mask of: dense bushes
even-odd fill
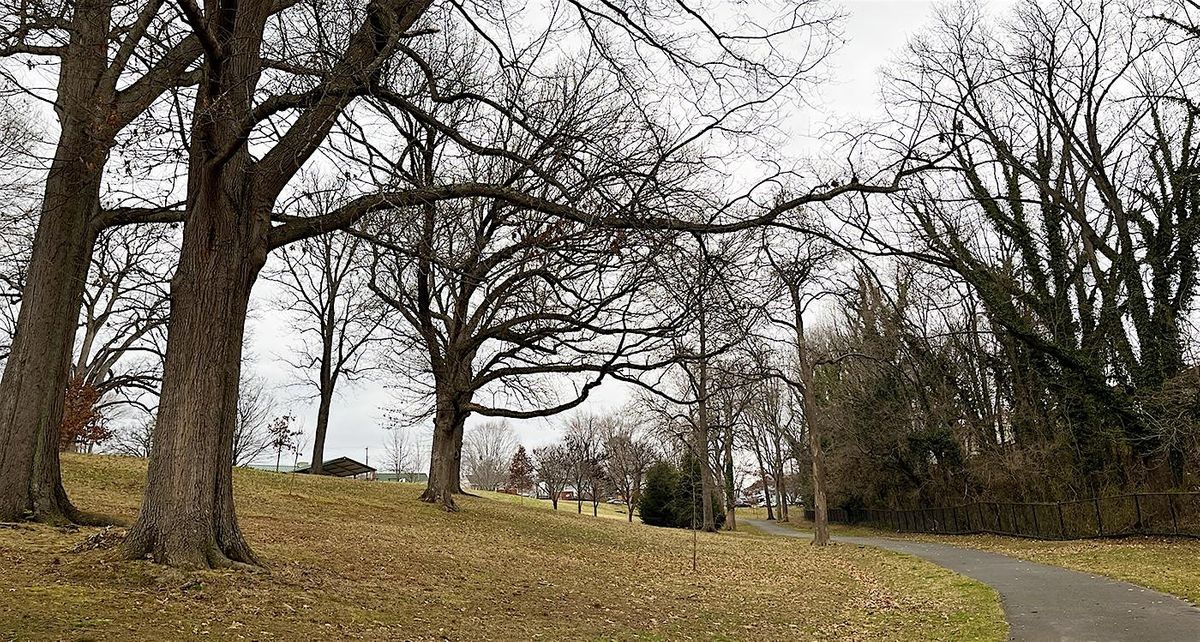
[[[690,528],[702,521],[702,506],[701,483],[698,463],[690,454],[685,456],[680,468],[667,461],[656,462],[647,472],[645,484],[639,500],[638,509],[642,521],[647,525],[680,528]],[[714,518],[717,529],[723,525],[725,518],[724,510],[719,497],[714,497]]]

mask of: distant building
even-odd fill
[[[377,469],[347,457],[340,457],[332,460],[325,461],[322,466],[321,474],[331,476],[372,480],[376,479]],[[304,467],[293,471],[297,473],[306,474],[311,471],[311,467]]]

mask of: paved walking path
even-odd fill
[[[1200,610],[1181,599],[1134,585],[1061,568],[1023,561],[1003,555],[971,549],[931,543],[874,537],[852,537],[836,536],[835,541],[878,547],[919,557],[992,586],[1001,596],[1006,619],[1010,625],[1010,639],[1021,642],[1099,641],[1110,642],[1170,642],[1200,640]],[[811,534],[763,520],[744,520],[764,532],[785,537],[811,538]]]

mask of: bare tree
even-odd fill
[[[592,503],[595,514],[603,473],[605,435],[613,429],[615,418],[587,413],[573,415],[566,420],[564,443],[569,459],[571,468],[570,478],[576,494],[577,512],[582,513],[582,505],[585,494]]]
[[[403,426],[392,426],[385,429],[387,433],[384,444],[385,465],[396,477],[396,481],[401,481],[404,474],[411,472],[416,463],[417,456],[416,445],[410,438],[407,428]]]
[[[153,430],[153,416],[147,416],[144,420],[131,423],[122,428],[117,430],[115,436],[107,445],[108,450],[117,454],[131,457],[148,458],[151,450]]]
[[[823,443],[825,439],[815,385],[816,370],[824,361],[810,347],[812,329],[807,329],[813,308],[822,299],[836,295],[839,286],[829,275],[836,270],[837,251],[817,239],[776,234],[764,236],[762,250],[774,290],[783,289],[784,296],[776,299],[767,316],[771,323],[785,330],[782,343],[795,352],[781,361],[790,371],[778,375],[788,384],[802,410],[812,468],[812,487],[814,499],[814,545],[823,546],[829,543],[827,520],[827,469]],[[778,492],[782,508],[787,506],[786,492]],[[776,442],[777,457],[782,457],[782,444]],[[794,435],[780,431],[787,440],[795,440]],[[776,474],[785,475],[781,460]],[[841,355],[837,359],[848,358],[853,355]]]
[[[204,54],[190,132],[188,198],[180,262],[172,284],[172,309],[163,387],[146,495],[126,545],[128,555],[183,566],[223,566],[257,562],[236,524],[230,473],[225,467],[231,439],[238,359],[250,291],[270,250],[352,224],[373,211],[435,206],[438,201],[470,198],[491,199],[593,229],[652,228],[694,231],[724,231],[762,224],[797,206],[872,189],[854,181],[845,186],[816,188],[760,213],[748,214],[743,194],[704,214],[678,196],[695,197],[698,175],[722,176],[720,170],[692,162],[697,158],[718,159],[721,155],[700,153],[695,142],[743,125],[753,111],[808,78],[811,66],[828,52],[828,17],[809,1],[788,12],[789,26],[774,32],[729,15],[748,34],[726,35],[693,8],[683,6],[666,11],[580,11],[545,30],[548,40],[571,28],[586,36],[604,32],[584,56],[563,60],[563,72],[544,77],[543,47],[512,46],[525,52],[512,58],[493,46],[465,63],[492,79],[482,93],[466,90],[426,61],[422,43],[460,23],[480,32],[496,22],[457,4],[438,14],[424,0],[385,0],[368,4],[367,10],[321,11],[322,29],[272,29],[268,24],[306,24],[313,12],[287,3],[212,0],[204,9],[185,2],[184,16]],[[345,127],[343,141],[359,148],[398,150],[396,154],[364,153],[364,163],[381,160],[388,171],[382,186],[322,216],[297,216],[276,205],[292,180],[314,155],[339,144],[325,142],[332,129],[359,103],[380,106],[454,141],[454,152],[465,159],[504,158],[523,168],[516,183],[510,167],[493,181],[434,182],[393,175],[425,137],[363,140],[359,123]],[[589,94],[632,101],[612,128],[614,136],[576,137],[550,148],[536,143],[537,161],[492,145],[495,132],[518,128],[536,142],[560,123],[560,112],[538,113],[541,96],[562,94],[560,81],[592,78]],[[664,81],[673,69],[683,91],[703,86],[694,101],[678,101],[681,108],[702,111],[700,127],[695,119],[663,118],[640,79]],[[428,499],[451,507],[458,439],[454,430],[438,440]],[[432,105],[462,105],[482,115],[468,131],[443,121]],[[802,35],[808,55],[796,62],[768,43]],[[525,82],[534,83],[528,103],[513,104],[506,90]],[[491,45],[514,31],[507,16],[494,32],[481,37]],[[709,45],[693,47],[676,38],[681,27]],[[591,74],[571,65],[599,60],[608,72]],[[299,64],[285,62],[300,52],[320,51]],[[412,31],[423,17],[440,28]],[[646,20],[671,33],[659,36],[643,26]],[[729,91],[712,91],[712,84],[731,86]],[[512,411],[503,416],[518,417],[534,411]]]
[[[104,407],[127,404],[148,412],[155,404],[143,398],[157,396],[161,379],[164,338],[169,308],[167,285],[173,265],[173,230],[163,225],[132,225],[104,230],[96,243],[87,285],[84,291],[77,342],[71,374],[101,393]]]
[[[275,472],[280,472],[281,459],[284,452],[295,452],[298,458],[299,449],[302,447],[300,439],[304,433],[301,429],[295,426],[295,416],[282,415],[272,419],[268,425],[266,433],[269,440],[269,446],[276,450]]]
[[[604,466],[608,479],[625,504],[628,521],[632,522],[633,512],[639,498],[645,473],[657,459],[657,455],[651,443],[638,435],[632,427],[623,422],[614,421],[607,425],[604,437],[604,450],[606,454]]]
[[[243,375],[240,387],[237,408],[237,417],[233,439],[231,462],[233,466],[246,466],[258,459],[271,448],[270,425],[278,404],[276,399],[267,389],[265,383],[262,379],[252,375]]]
[[[292,327],[297,331],[300,342],[288,363],[295,369],[303,385],[312,389],[319,402],[313,444],[310,473],[321,474],[331,409],[339,383],[351,384],[371,368],[364,360],[367,349],[376,336],[385,309],[367,287],[369,272],[358,256],[363,240],[341,233],[332,233],[301,241],[276,253],[276,268],[268,270],[266,277],[281,286],[282,291],[275,301],[276,307],[292,314]],[[318,216],[332,210],[337,198],[336,190],[322,188],[321,183],[314,183],[300,202],[300,209],[305,215]]]
[[[0,362],[7,358],[15,330],[20,299],[36,224],[36,181],[38,174],[35,170],[34,155],[37,133],[29,117],[22,112],[20,101],[0,101],[0,173],[6,177],[0,185]]]
[[[563,444],[553,444],[534,449],[533,453],[535,470],[538,481],[545,489],[555,510],[557,510],[560,497],[570,480],[572,468],[570,455],[566,448]]]
[[[506,420],[489,420],[467,430],[463,445],[463,467],[468,481],[473,488],[494,491],[499,489],[507,481],[509,460],[516,449],[515,435]]]

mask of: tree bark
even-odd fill
[[[435,418],[431,454],[430,472],[427,486],[420,499],[425,502],[436,504],[448,511],[458,510],[452,494],[461,493],[461,452],[464,426],[466,417],[452,408],[443,407],[438,410]]]
[[[252,41],[258,21],[265,21],[269,7],[256,7],[262,15],[247,18],[237,52],[206,62],[205,75],[197,95],[189,161],[188,203],[179,265],[171,283],[171,309],[162,387],[148,471],[147,488],[139,515],[127,538],[126,555],[179,567],[198,568],[258,565],[258,561],[241,534],[234,509],[232,481],[232,456],[245,321],[251,290],[268,254],[269,213],[275,194],[255,195],[254,166],[244,140],[239,138],[240,116],[247,112],[259,68],[258,41]]]
[[[818,432],[810,424],[809,429],[810,448],[812,457],[813,490],[814,502],[814,536],[812,541],[813,545],[821,546],[829,544],[830,539],[828,529],[828,511],[826,491],[826,467],[825,456]]]
[[[314,437],[312,456],[309,472],[313,474],[323,474],[324,447],[328,427],[333,395],[332,386],[327,387],[323,386],[321,391]]]
[[[79,6],[71,30],[71,49],[101,51],[101,55],[64,55],[56,92],[61,133],[46,182],[40,215],[10,354],[0,384],[0,521],[31,519],[53,523],[79,522],[86,519],[68,500],[61,482],[58,439],[78,318],[96,234],[91,222],[98,211],[101,179],[114,133],[106,123],[109,105],[96,98],[97,81],[106,71],[107,5]]]
[[[163,383],[148,472],[148,485],[139,516],[127,539],[127,554],[134,558],[150,557],[157,562],[179,567],[202,568],[259,564],[241,534],[234,509],[231,466],[243,338],[250,291],[266,258],[266,217],[247,210],[230,198],[222,173],[214,174],[201,167],[193,170],[191,194],[205,194],[191,203],[179,266],[172,282],[172,306]]]
[[[726,491],[726,504],[727,512],[725,529],[731,531],[737,531],[736,511],[737,505],[736,491],[734,484],[732,445],[733,428],[731,424],[727,429],[723,445],[724,455],[724,483]]]
[[[818,408],[814,390],[816,366],[809,351],[805,331],[805,324],[798,289],[793,285],[791,293],[794,306],[798,366],[800,370],[801,387],[800,394],[809,440],[812,464],[814,507],[814,536],[811,544],[818,546],[828,545],[830,541],[828,529],[828,511],[826,491],[826,462],[822,443]]]

